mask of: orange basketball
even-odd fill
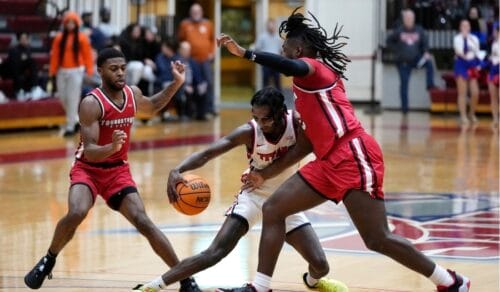
[[[180,212],[186,215],[194,215],[198,214],[207,208],[210,201],[211,193],[209,185],[206,180],[199,176],[190,174],[188,174],[183,176],[187,183],[188,184],[181,183],[177,184],[176,189],[179,195],[179,200],[172,205]]]

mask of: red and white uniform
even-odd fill
[[[318,193],[337,202],[341,201],[348,190],[353,189],[358,189],[369,192],[373,198],[383,198],[382,186],[384,169],[382,153],[376,141],[365,132],[361,124],[355,115],[353,107],[346,95],[343,83],[339,76],[327,66],[318,60],[307,58],[301,58],[315,69],[315,73],[309,76],[293,78],[293,87],[296,109],[300,116],[306,135],[313,146],[313,151],[317,158],[303,167],[299,173]]]
[[[107,201],[112,196],[124,189],[136,188],[136,185],[131,176],[129,166],[127,161],[131,129],[134,119],[136,111],[136,106],[133,91],[129,86],[125,86],[122,91],[124,100],[122,106],[117,105],[109,98],[104,93],[99,87],[91,91],[89,95],[93,96],[98,102],[100,106],[102,114],[99,120],[99,137],[96,145],[101,146],[112,143],[112,133],[116,130],[123,130],[127,135],[126,140],[119,151],[113,154],[101,161],[95,162],[88,161],[84,155],[84,144],[81,140],[75,155],[76,160],[73,166],[70,174],[71,180],[71,185],[78,184],[85,184],[90,188],[93,194],[94,198],[99,194]]]
[[[243,177],[252,169],[262,169],[273,163],[277,159],[287,152],[290,147],[296,144],[296,134],[293,122],[293,111],[288,111],[286,118],[286,126],[279,140],[274,142],[268,140],[254,119],[249,122],[253,129],[253,142],[252,149],[248,149],[247,155],[250,167],[243,173]],[[269,196],[289,177],[297,171],[298,165],[290,167],[276,176],[267,180],[258,188],[251,192],[245,191],[241,191],[233,204],[226,213],[226,215],[235,214],[246,219],[250,228],[257,223],[261,221],[262,215],[262,206]],[[310,223],[302,212],[301,212],[290,216],[286,220],[286,232],[289,232],[299,227]]]

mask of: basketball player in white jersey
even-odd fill
[[[199,168],[209,161],[238,146],[245,145],[249,161],[249,167],[242,175],[243,183],[247,173],[252,169],[261,169],[271,164],[291,148],[297,146],[305,151],[310,151],[311,147],[292,111],[287,111],[283,95],[276,89],[269,87],[256,92],[251,101],[253,120],[239,127],[228,135],[216,141],[207,148],[189,156],[170,172],[167,189],[170,202],[175,202],[179,197],[175,186],[184,180],[180,173]],[[226,212],[226,219],[210,246],[204,251],[199,254],[183,260],[161,276],[144,285],[138,285],[134,291],[141,291],[154,292],[164,289],[169,285],[210,267],[216,264],[232,251],[238,242],[248,231],[252,226],[261,221],[262,215],[262,205],[278,186],[298,169],[293,166],[274,178],[264,182],[260,187],[252,190],[241,190],[237,196],[232,206]],[[286,218],[286,241],[296,249],[309,264],[309,271],[302,276],[305,282],[309,276],[319,280],[315,288],[325,291],[335,283],[336,287],[343,284],[337,281],[325,278],[329,271],[329,266],[318,238],[308,220],[303,213],[297,213]]]

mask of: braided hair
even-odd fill
[[[287,110],[286,104],[285,103],[283,94],[278,90],[272,87],[265,87],[255,93],[250,102],[252,106],[268,106],[270,110],[270,114],[273,118],[274,121],[279,121]]]
[[[312,13],[308,12],[314,21],[314,22],[307,18],[301,13],[296,11],[302,7],[297,7],[288,18],[288,19],[282,22],[279,28],[279,33],[280,37],[288,39],[294,38],[300,40],[303,44],[305,49],[311,51],[315,56],[319,56],[327,66],[331,68],[336,73],[343,78],[347,79],[344,74],[347,64],[350,60],[340,49],[346,45],[346,42],[337,42],[340,38],[347,39],[349,38],[340,34],[343,26],[338,27],[337,23],[332,35],[328,36],[326,30],[322,27],[317,19]]]

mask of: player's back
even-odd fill
[[[339,139],[353,132],[363,132],[362,126],[355,115],[353,106],[348,99],[345,90],[344,85],[340,77],[327,66],[318,60],[307,58],[302,59],[314,67],[315,72],[311,75],[304,77],[293,77],[293,89],[295,97],[295,104],[307,136],[312,143],[315,155],[319,158],[324,157],[332,149]]]

